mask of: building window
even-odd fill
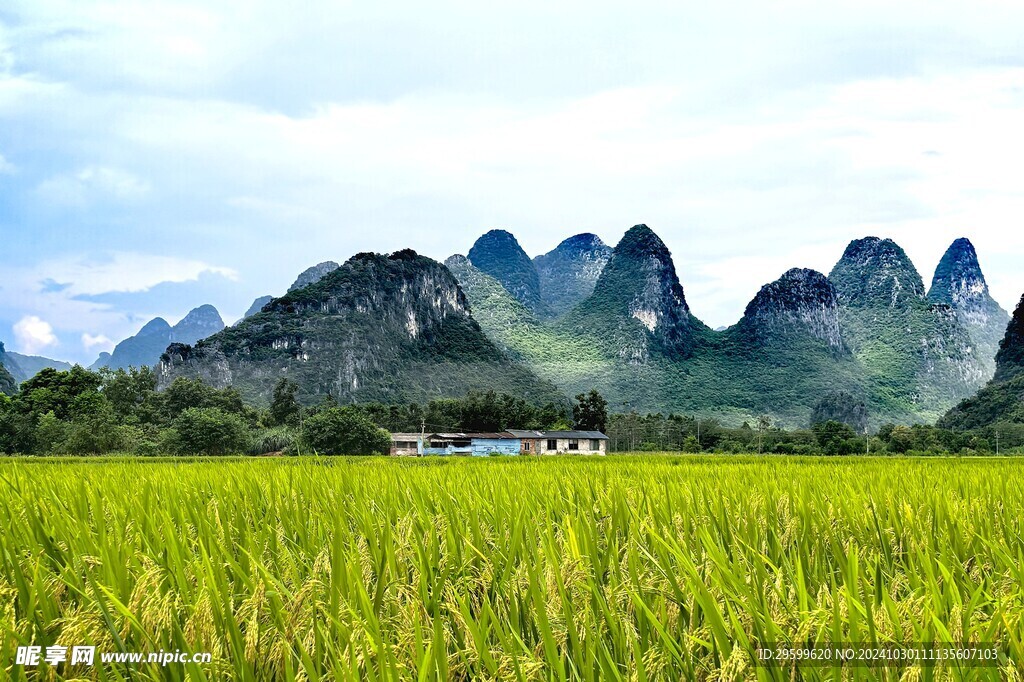
[[[523,446],[523,450],[529,452],[531,448],[531,445],[529,441],[524,441]]]
[[[547,442],[547,451],[557,451],[557,440],[553,439],[549,439]]]
[[[578,439],[569,439],[568,444],[568,449],[571,451],[579,451],[579,443]]]

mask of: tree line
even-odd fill
[[[362,454],[387,453],[390,448],[390,432],[501,431],[510,428],[543,429],[569,429],[575,425],[590,430],[604,430],[607,417],[605,401],[595,392],[577,397],[576,403],[535,405],[517,397],[492,391],[471,393],[460,399],[436,399],[425,403],[340,405],[330,397],[313,406],[303,406],[297,401],[298,385],[285,378],[276,383],[270,405],[264,409],[248,405],[234,388],[216,389],[196,379],[179,378],[159,392],[155,373],[151,367],[92,371],[76,366],[66,372],[48,368],[22,384],[14,396],[0,395],[0,452],[8,454],[75,455],[122,453],[139,455],[180,454]]]
[[[1009,452],[1024,445],[1024,424],[960,431],[925,425],[908,426],[887,424],[869,434],[865,410],[844,397],[829,397],[813,415],[814,426],[807,429],[782,429],[765,415],[730,429],[718,421],[687,415],[625,413],[608,415],[607,402],[597,391],[577,395],[572,402],[534,405],[521,398],[493,391],[473,392],[461,398],[434,399],[426,403],[340,405],[329,397],[314,406],[303,406],[297,401],[298,385],[285,378],[276,383],[269,407],[251,407],[234,388],[216,389],[196,379],[179,378],[159,392],[155,373],[150,367],[92,371],[77,366],[65,372],[47,368],[22,384],[14,396],[0,395],[0,452],[8,454],[77,455],[120,453],[139,455],[242,454],[368,454],[389,452],[391,432],[492,432],[510,429],[566,430],[573,429],[607,432],[612,452],[648,451],[851,455],[856,454],[981,454]]]
[[[849,424],[833,419],[815,421],[808,429],[783,429],[766,416],[746,421],[739,427],[724,426],[717,419],[671,414],[641,414],[634,412],[611,415],[608,422],[609,449],[613,452],[649,451],[699,453],[748,453],[814,455],[900,454],[925,455],[969,455],[1008,454],[1024,449],[1024,424],[1001,424],[973,430],[953,430],[925,424],[905,425],[883,424],[876,430],[869,430],[866,425],[857,429]]]

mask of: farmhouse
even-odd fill
[[[421,454],[420,449],[420,444],[421,434],[417,433],[391,433],[392,440],[391,444],[390,455],[396,455],[415,456]]]
[[[511,434],[520,438],[521,444],[520,453],[532,455],[551,454],[587,454],[602,455],[607,454],[607,446],[608,436],[598,431],[543,431],[513,430],[509,429]]]
[[[515,455],[522,454],[606,454],[608,438],[602,433],[594,431],[551,431],[509,430],[504,432],[482,433],[392,433],[391,455],[441,455],[486,456],[493,454]]]

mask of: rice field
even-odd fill
[[[1024,655],[1024,461],[1006,460],[621,456],[605,458],[367,459],[282,459],[214,461],[0,461],[0,671],[3,679],[212,680],[543,680],[1019,679]],[[757,643],[860,642],[876,644],[898,641],[995,643],[1000,655],[997,667],[922,666],[773,668],[754,665]],[[29,667],[14,665],[17,646],[85,644],[116,651],[209,651],[212,663]]]

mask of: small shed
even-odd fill
[[[414,456],[422,454],[422,447],[421,440],[423,436],[419,433],[392,433],[390,455]]]

